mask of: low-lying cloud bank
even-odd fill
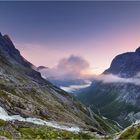
[[[79,56],[72,55],[67,58],[64,58],[59,61],[59,63],[55,66],[56,67],[43,69],[39,72],[41,72],[42,77],[46,78],[50,79],[49,78],[53,79],[52,78],[61,80],[62,79],[72,79],[79,78],[81,76],[81,72],[85,70],[89,69],[89,63],[83,58]]]
[[[96,81],[97,80],[102,81],[104,83],[128,83],[138,85],[140,85],[140,73],[137,74],[137,75],[131,78],[124,78],[117,76],[119,75],[107,74],[103,74],[99,76],[94,77]]]
[[[72,85],[65,87],[67,86],[61,86],[60,88],[69,93],[73,93],[81,89],[86,88],[90,86],[92,82],[88,80],[85,80],[85,84],[79,85],[81,84],[77,85]]]

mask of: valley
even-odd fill
[[[56,139],[60,134],[60,138],[73,138],[71,137],[79,138],[92,137],[94,138],[99,136],[103,137],[108,134],[117,132],[121,129],[117,125],[104,119],[96,114],[90,110],[84,105],[79,102],[74,96],[70,95],[64,91],[55,86],[48,81],[42,78],[40,73],[34,70],[35,66],[26,60],[21,56],[19,51],[16,49],[9,36],[5,35],[0,35],[0,69],[1,73],[0,80],[0,117],[1,121],[0,126],[1,131],[0,135],[9,138],[16,138],[13,131],[20,131],[21,135],[16,137],[21,138],[28,138],[29,133],[35,129],[35,133],[31,138],[41,137],[40,134],[44,133],[44,138],[50,138],[49,134],[43,131],[44,130],[52,129],[52,135],[55,135]],[[54,131],[58,134],[54,134],[53,132]],[[21,132],[20,130],[26,130]],[[15,127],[15,129],[12,128]]]
[[[84,103],[88,106],[90,106],[94,112],[95,111],[98,114],[102,115],[110,119],[117,121],[121,126],[126,127],[130,125],[136,121],[140,119],[140,90],[139,83],[140,79],[138,75],[139,75],[140,67],[140,54],[139,52],[140,48],[139,48],[134,52],[130,52],[122,54],[119,55],[114,58],[109,69],[105,70],[99,77],[94,79],[90,87],[84,89],[79,93],[77,97]]]
[[[124,0],[125,1],[115,0],[99,0],[45,0],[41,1],[37,0],[33,1],[11,0],[9,1],[0,1],[0,140],[140,140],[140,24],[140,1]]]

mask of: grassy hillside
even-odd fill
[[[27,123],[19,122],[6,122],[2,120],[0,120],[0,139],[2,138],[15,139],[20,139],[18,140],[26,139],[57,139],[93,139],[97,138],[97,136],[87,132],[77,132],[77,133],[65,131],[64,130],[60,130],[45,126],[39,126]]]
[[[140,138],[140,124],[135,124],[129,127],[125,130],[124,129],[123,134],[122,132],[118,139],[122,140],[120,139],[125,139],[129,140],[127,139],[134,140],[139,140]]]

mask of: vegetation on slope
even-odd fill
[[[95,112],[97,114],[102,115],[112,120],[113,120],[117,121],[120,125],[124,127],[128,127],[132,123],[130,118],[128,116],[129,113],[134,112],[134,114],[140,111],[140,109],[138,105],[130,103],[129,100],[130,99],[132,98],[131,102],[132,100],[135,104],[134,99],[137,97],[135,93],[138,93],[140,87],[129,84],[126,88],[126,85],[113,83],[109,84],[100,82],[97,82],[96,84],[90,87],[84,91],[78,94],[78,99],[88,106],[90,106],[94,113]],[[130,92],[132,97],[127,99],[124,98],[126,98],[125,94],[129,92],[128,91]],[[123,90],[124,88],[128,90]],[[133,90],[135,89],[136,91],[134,92]],[[138,100],[137,98],[136,101]]]
[[[126,139],[135,140],[139,140],[140,138],[140,124],[137,124],[133,125],[125,130],[119,137],[119,139]]]
[[[34,125],[29,123],[17,122],[6,122],[2,120],[0,120],[0,135],[1,137],[5,137],[9,139],[41,139],[95,139],[95,136],[90,134],[87,132],[81,132],[77,133],[61,130],[55,129],[51,127],[45,126]]]

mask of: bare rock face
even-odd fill
[[[7,140],[9,139],[4,136],[0,136],[0,140]]]
[[[39,66],[38,68],[37,66],[37,71],[39,71],[43,69],[47,69],[48,67],[43,66]]]
[[[140,47],[138,47],[135,52],[129,52],[122,54],[119,55],[114,58],[109,69],[105,70],[104,74],[110,74],[108,73],[114,74],[118,74],[122,77],[125,77],[126,78],[135,76],[140,70]]]
[[[140,55],[140,47],[138,47],[135,52]]]

